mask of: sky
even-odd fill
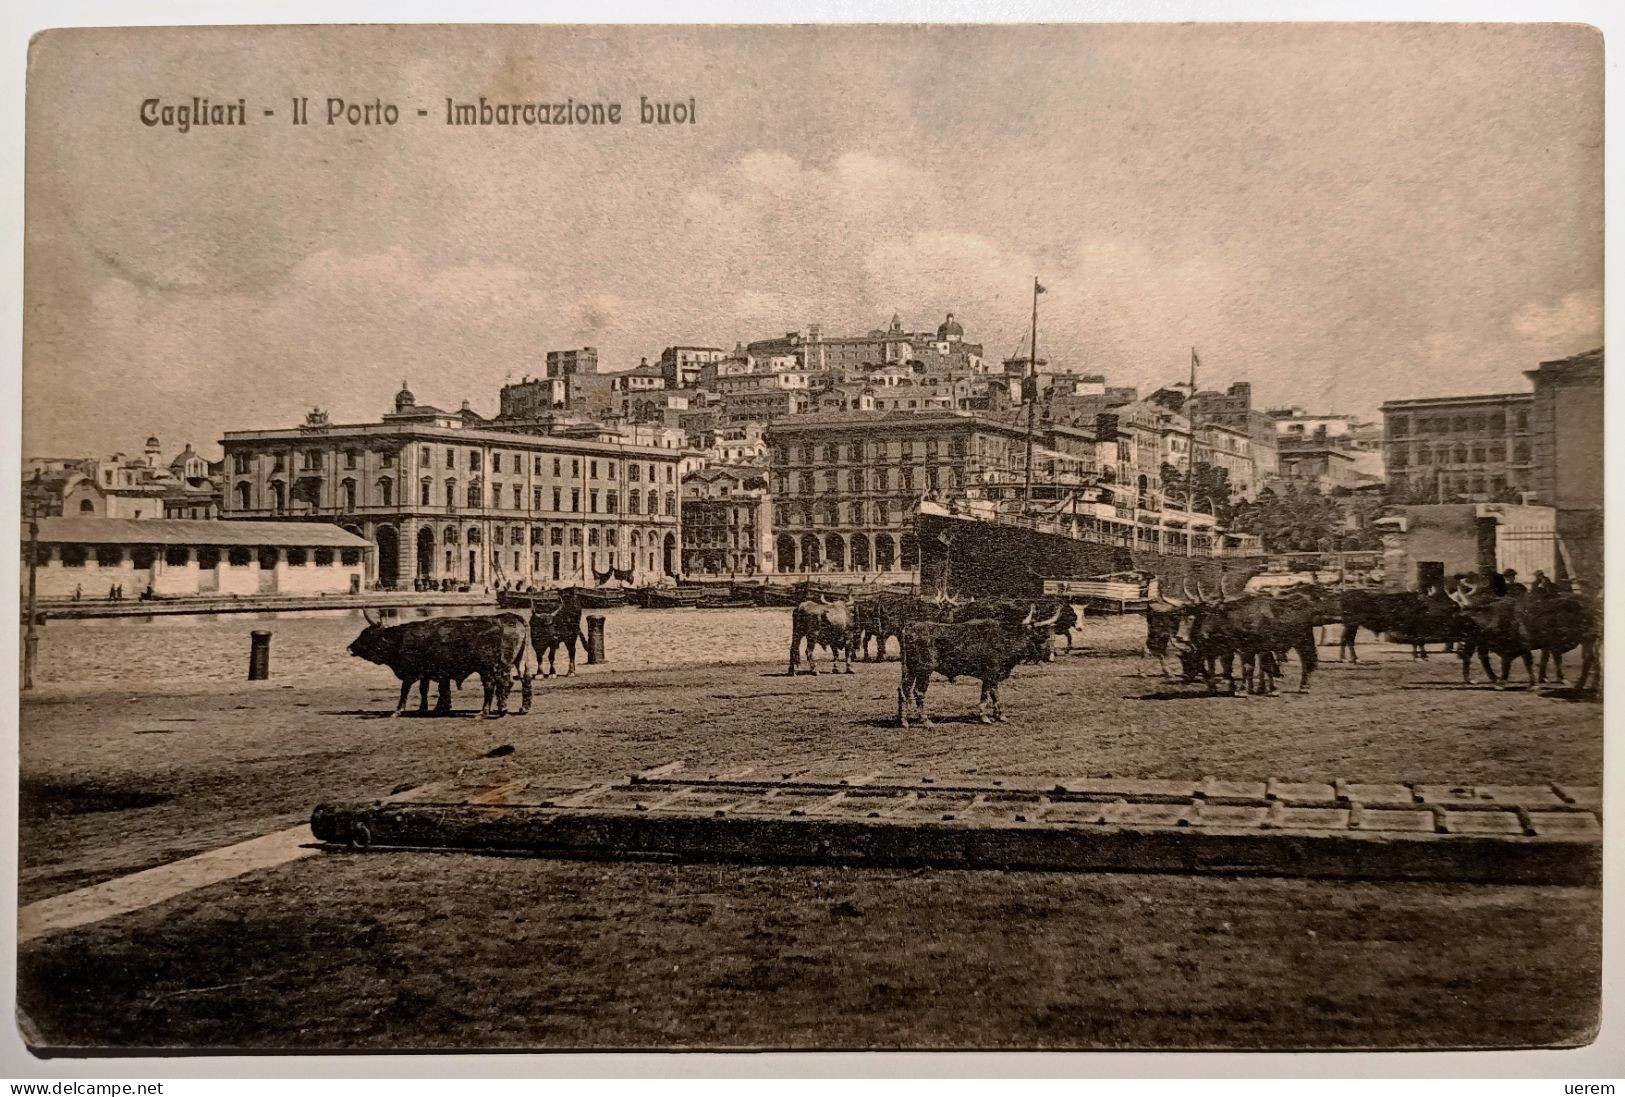
[[[503,382],[542,374],[547,350],[596,345],[602,370],[630,368],[672,344],[731,346],[820,324],[827,335],[883,328],[897,312],[909,328],[932,329],[952,310],[991,362],[1025,350],[1034,275],[1042,280],[1039,357],[1144,390],[1187,377],[1191,346],[1201,354],[1203,388],[1252,381],[1256,402],[1375,417],[1383,399],[1528,389],[1524,369],[1601,344],[1603,237],[1602,37],[1580,25],[1168,25],[995,27],[234,28],[47,32],[30,53],[26,163],[24,453],[33,457],[138,452],[148,434],[216,456],[223,431],[290,427],[319,406],[336,422],[376,421],[405,379],[421,402],[494,414]],[[444,100],[621,101],[624,121],[616,127],[446,127]],[[247,126],[179,130],[140,122],[143,99],[186,104],[194,96],[249,105]],[[398,105],[397,126],[326,125],[327,97]],[[695,102],[695,122],[661,127],[638,122],[640,99]],[[308,98],[311,125],[292,125],[291,97]]]

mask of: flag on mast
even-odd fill
[[[1035,279],[1035,293],[1041,294],[1047,292],[1047,287],[1045,287]]]

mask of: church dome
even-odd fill
[[[950,312],[946,316],[945,322],[938,329],[938,341],[957,340],[963,338],[963,328],[955,319],[954,314]]]
[[[405,380],[403,379],[402,388],[396,395],[394,401],[397,412],[410,407],[415,406],[415,396],[408,388]]]
[[[155,450],[160,448],[160,440],[155,436],[150,436],[146,441],[146,448],[150,450]]]

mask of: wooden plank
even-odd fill
[[[1002,821],[934,818],[924,809],[904,819],[812,814],[770,816],[493,808],[486,806],[438,808],[407,804],[322,806],[312,814],[311,830],[323,842],[343,841],[359,822],[369,829],[372,846],[452,848],[602,858],[1034,870],[1208,873],[1303,877],[1583,885],[1600,879],[1601,841],[1591,836],[1526,837],[1511,813],[1504,813],[1519,833],[1446,834],[1339,829],[1291,830],[1300,812],[1318,811],[1328,823],[1349,809],[1294,809],[1277,801],[1283,828],[1178,826],[1176,805],[1117,805],[1115,812],[1135,824]],[[1173,826],[1146,823],[1151,816],[1173,820]],[[1068,809],[1096,807],[1073,803]]]

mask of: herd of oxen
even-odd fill
[[[1236,667],[1241,669],[1240,691],[1273,694],[1288,659],[1296,655],[1300,668],[1298,690],[1306,692],[1319,660],[1316,631],[1340,623],[1339,658],[1358,662],[1356,640],[1361,629],[1412,646],[1413,658],[1427,658],[1426,644],[1439,642],[1461,659],[1464,683],[1469,681],[1475,656],[1492,683],[1505,685],[1513,660],[1522,659],[1531,685],[1546,681],[1549,665],[1562,684],[1564,655],[1578,648],[1582,660],[1577,689],[1598,685],[1602,611],[1594,598],[1567,585],[1541,584],[1530,590],[1496,576],[1461,575],[1423,593],[1333,587],[1311,582],[1265,591],[1210,593],[1184,585],[1182,598],[1163,592],[1147,605],[1145,653],[1163,675],[1237,692]],[[896,718],[906,728],[911,715],[930,727],[925,701],[932,675],[973,678],[982,684],[977,716],[986,724],[1005,720],[998,688],[1019,664],[1052,660],[1055,640],[1064,636],[1069,652],[1079,619],[1075,607],[1063,599],[960,599],[875,590],[842,598],[816,596],[792,608],[789,674],[816,674],[815,651],[826,648],[832,664],[850,674],[852,658],[884,660],[889,640],[897,640],[901,665]],[[534,677],[556,674],[556,655],[564,647],[572,675],[581,627],[581,605],[568,590],[555,604],[533,606],[530,612],[424,619],[387,626],[369,612],[366,627],[350,646],[350,654],[390,668],[402,684],[395,715],[404,710],[414,684],[419,690],[419,712],[427,712],[429,684],[438,685],[436,712],[450,711],[450,685],[479,674],[485,694],[479,715],[505,714],[514,681],[522,687],[521,715],[530,709]],[[1490,655],[1501,657],[1500,675],[1491,668]]]

